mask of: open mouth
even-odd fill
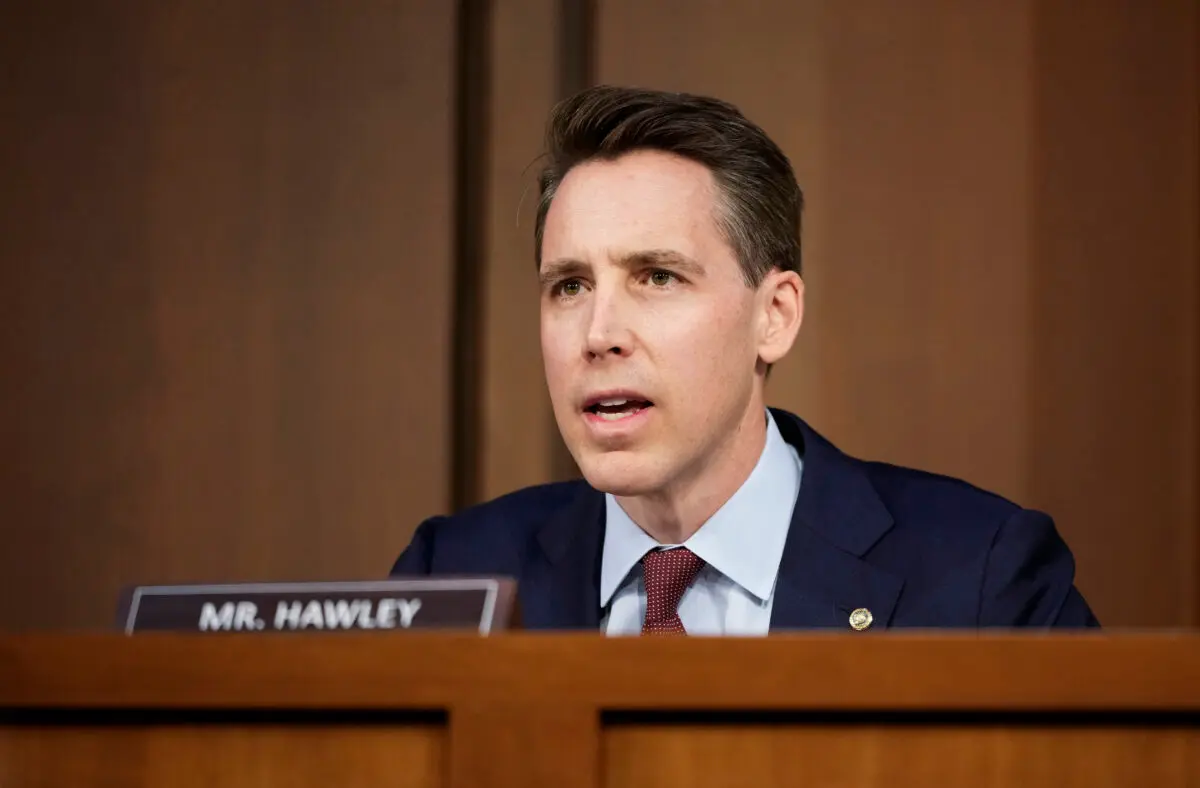
[[[616,421],[633,416],[649,408],[653,407],[653,403],[647,400],[627,398],[608,398],[590,402],[584,409],[587,412],[605,421]]]

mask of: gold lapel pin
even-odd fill
[[[863,631],[869,628],[873,622],[873,615],[867,608],[858,608],[853,611],[849,617],[850,626],[857,631]]]

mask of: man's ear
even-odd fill
[[[758,352],[760,358],[767,366],[776,363],[788,353],[795,341],[802,322],[804,310],[804,284],[799,274],[793,271],[783,271],[775,269],[767,274],[760,286],[760,311],[761,319]]]

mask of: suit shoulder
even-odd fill
[[[996,493],[979,487],[962,479],[936,473],[875,461],[863,463],[873,485],[899,525],[908,522],[952,526],[956,529],[983,529],[990,533],[1023,509],[1020,505]]]
[[[993,530],[1023,508],[1001,496],[958,478],[845,453],[797,416],[786,411],[775,410],[776,421],[788,442],[802,448],[802,457],[825,463],[827,473],[847,473],[853,476],[863,476],[890,514],[899,531],[919,531],[933,532],[951,527],[959,531]]]
[[[892,528],[872,549],[872,559],[881,566],[905,576],[911,593],[919,597],[927,591],[944,588],[947,583],[962,583],[964,578],[974,578],[966,587],[973,588],[982,581],[997,542],[1011,523],[1022,533],[1032,532],[1029,526],[1041,521],[1028,516],[1031,512],[1002,496],[955,477],[878,462],[867,462],[864,468],[877,494],[892,518]]]
[[[462,510],[454,514],[429,517],[419,525],[410,543],[393,565],[391,574],[427,574],[435,572],[470,572],[518,574],[523,561],[525,547],[542,524],[587,489],[586,483],[581,481],[549,484],[521,489]]]
[[[469,534],[483,528],[493,531],[499,526],[510,533],[514,531],[530,531],[544,522],[547,517],[570,503],[588,486],[581,479],[526,487],[466,508],[451,515],[445,515],[435,518],[439,533]]]

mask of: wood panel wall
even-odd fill
[[[1197,328],[1198,218],[1196,3],[1177,0],[1143,3],[1111,0],[1094,6],[1080,25],[1079,6],[1059,0],[1038,5],[1035,23],[1036,129],[1032,274],[1031,420],[1026,428],[1036,441],[1028,459],[1029,499],[1061,515],[1075,537],[1081,572],[1112,620],[1139,626],[1200,623],[1200,566],[1194,540],[1200,533],[1197,499],[1200,393],[1197,383]]]
[[[6,549],[0,551],[0,627],[104,625],[122,582],[381,576],[422,517],[570,473],[547,401],[541,366],[531,242],[542,124],[554,99],[588,80],[710,92],[735,101],[784,145],[806,190],[805,271],[810,305],[798,348],[771,379],[771,403],[795,410],[849,452],[952,474],[1053,513],[1076,552],[1081,585],[1107,624],[1200,624],[1198,228],[1197,0],[831,2],[827,0],[512,0],[216,3],[27,3],[0,10],[0,108],[0,305],[0,493]],[[32,583],[47,591],[35,610],[20,597]]]
[[[559,0],[510,0],[493,4],[490,29],[493,65],[488,76],[487,109],[491,130],[487,144],[487,180],[482,186],[488,196],[482,280],[485,300],[483,352],[480,359],[482,385],[480,433],[475,448],[480,474],[475,500],[486,500],[527,485],[543,483],[554,476],[555,445],[562,443],[551,412],[540,351],[539,306],[532,241],[538,199],[537,186],[544,122],[559,94],[558,67],[562,37]]]
[[[0,628],[104,626],[114,618],[117,589],[128,582],[383,576],[419,518],[449,505],[455,7],[440,2],[207,2],[154,0],[140,3],[7,3],[0,15],[0,73],[4,74],[0,209],[0,370],[0,493],[4,547],[0,551]]]

